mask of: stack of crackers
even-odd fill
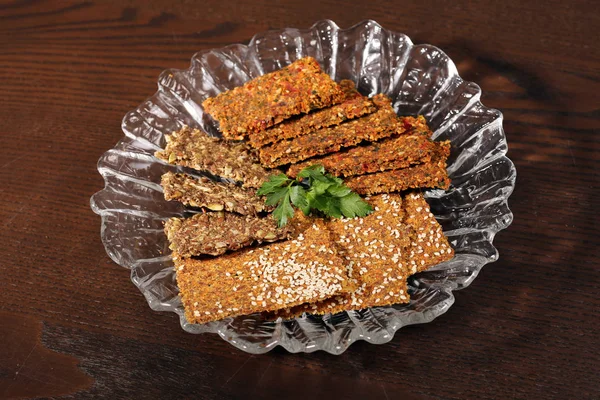
[[[247,249],[212,258],[184,258],[174,253],[177,278],[187,318],[190,322],[203,323],[226,317],[263,312],[273,312],[285,318],[297,317],[303,313],[323,314],[410,302],[407,285],[408,276],[427,269],[453,257],[453,251],[422,194],[381,194],[368,199],[375,211],[365,217],[349,219],[324,219],[299,216],[291,222],[293,232],[291,239],[264,246]]]
[[[167,200],[175,200],[201,212],[189,218],[171,218],[165,227],[175,263],[178,282],[188,321],[198,323],[260,312],[290,318],[305,313],[322,314],[409,302],[406,277],[454,257],[453,251],[423,197],[419,192],[407,193],[410,188],[448,188],[450,182],[446,170],[446,160],[450,152],[450,142],[434,142],[424,117],[398,117],[388,97],[382,94],[369,98],[360,94],[351,81],[334,82],[311,57],[307,57],[205,101],[204,110],[218,122],[223,139],[210,137],[200,130],[186,127],[168,136],[166,148],[156,153],[157,157],[169,163],[197,170],[196,174],[166,173],[161,182]],[[354,191],[366,196],[374,211],[369,216],[350,219],[325,219],[299,214],[283,227],[278,227],[268,213],[273,210],[255,192],[271,174],[284,172],[294,178],[302,168],[315,164],[322,164],[328,173],[344,178],[344,183]]]

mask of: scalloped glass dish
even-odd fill
[[[342,30],[333,22],[324,19],[308,29],[287,29],[257,34],[247,46],[238,44],[219,49],[200,52],[193,56],[190,68],[183,70],[167,70],[160,75],[157,92],[125,117],[122,124],[125,137],[99,159],[98,169],[105,181],[105,187],[91,198],[91,209],[102,217],[101,237],[107,252],[116,263],[131,270],[131,279],[144,295],[153,310],[177,312],[184,330],[193,333],[216,332],[225,340],[248,353],[264,353],[279,345],[291,352],[309,352],[321,350],[340,355],[353,341],[362,340],[378,344],[391,340],[396,330],[405,325],[428,322],[447,311],[454,301],[453,291],[469,286],[484,265],[497,259],[498,254],[492,242],[496,233],[509,225],[513,218],[506,201],[515,187],[516,172],[513,163],[506,157],[507,145],[500,112],[483,106],[480,101],[481,90],[476,84],[460,79],[454,64],[444,52],[432,45],[414,45],[406,35],[386,30],[372,20]],[[186,125],[200,128],[217,137],[218,131],[201,107],[203,99],[239,85],[252,78],[280,68],[304,56],[313,56],[335,80],[352,79],[362,93],[369,96],[382,92],[390,96],[399,115],[424,115],[438,140],[450,140],[453,148],[447,166],[453,184],[448,191],[428,190],[426,197],[456,252],[453,259],[409,279],[411,298],[410,304],[375,308],[322,316],[307,316],[288,321],[266,322],[258,314],[227,319],[202,325],[188,323],[184,316],[163,224],[170,217],[190,214],[180,203],[165,201],[159,182],[162,174],[177,167],[165,164],[152,156],[155,151],[165,146],[165,135]]]

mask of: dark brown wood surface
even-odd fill
[[[335,0],[283,2],[267,1],[52,1],[16,0],[0,2],[0,317],[0,398],[40,397],[109,398],[344,398],[355,399],[437,398],[600,398],[599,179],[600,143],[600,15],[595,1],[376,1],[354,2]],[[175,314],[153,312],[129,280],[128,271],[109,260],[100,241],[100,218],[89,210],[89,197],[104,185],[96,169],[97,158],[121,138],[120,122],[124,114],[155,92],[157,75],[166,68],[186,68],[193,52],[249,40],[253,34],[272,28],[305,27],[320,19],[331,18],[344,28],[370,17],[388,28],[406,33],[417,43],[432,43],[444,49],[457,63],[460,74],[482,86],[484,104],[503,110],[510,156],[517,166],[518,182],[510,201],[515,222],[495,238],[501,260],[484,268],[471,287],[456,293],[456,304],[432,323],[402,328],[390,343],[378,346],[359,341],[340,357],[323,353],[291,355],[280,348],[259,357],[240,352],[214,335],[190,335],[181,330]]]

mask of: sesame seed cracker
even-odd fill
[[[314,228],[311,224],[293,240],[257,248],[252,251],[245,250],[215,258],[201,259],[182,258],[175,254],[174,258],[177,280],[188,321],[192,323],[203,323],[231,316],[243,315],[266,311],[272,311],[309,302],[314,302],[350,291],[354,289],[348,278],[342,261],[335,250],[324,221],[314,221]],[[279,259],[280,254],[284,256],[283,260]]]
[[[412,227],[417,234],[416,240],[411,243],[410,254],[413,254],[409,261],[409,271],[411,274],[425,270],[435,265],[453,258],[454,252],[443,232],[441,225],[437,222],[433,214],[431,213],[429,205],[422,194],[407,194],[404,200],[405,217],[404,222]]]

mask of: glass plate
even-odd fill
[[[257,34],[247,46],[239,44],[197,53],[187,70],[166,70],[159,76],[157,92],[124,117],[122,127],[125,137],[99,159],[98,169],[105,181],[105,187],[91,198],[91,209],[102,217],[101,236],[108,254],[116,263],[131,270],[131,279],[144,295],[153,310],[177,312],[184,330],[193,333],[216,332],[225,340],[248,353],[264,353],[279,345],[291,352],[309,352],[321,350],[339,355],[358,339],[378,344],[391,340],[396,330],[405,325],[428,322],[447,311],[454,301],[453,291],[469,286],[485,263],[497,260],[498,252],[492,244],[495,234],[509,225],[513,217],[506,202],[515,185],[516,173],[513,163],[506,157],[507,145],[502,125],[502,114],[481,104],[479,86],[460,78],[454,64],[444,52],[432,45],[414,45],[406,35],[384,29],[374,21],[366,21],[342,30],[333,21],[323,20],[308,29],[287,29]],[[168,218],[190,214],[178,202],[165,202],[159,182],[162,174],[179,168],[160,162],[152,154],[165,146],[165,135],[186,125],[200,128],[212,135],[220,135],[201,107],[203,99],[242,84],[249,79],[280,68],[304,56],[313,56],[335,80],[352,79],[362,93],[370,96],[381,92],[390,96],[399,115],[425,115],[436,140],[450,140],[453,148],[447,164],[452,186],[448,191],[428,190],[426,197],[456,252],[453,259],[409,279],[411,298],[410,304],[375,308],[322,316],[307,316],[288,321],[266,322],[258,314],[227,319],[202,325],[188,323],[185,319],[163,225]]]

